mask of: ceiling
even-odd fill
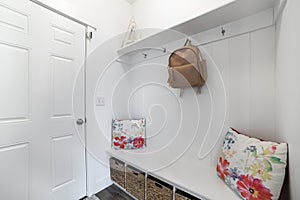
[[[138,0],[125,0],[129,3],[132,4],[136,2]]]

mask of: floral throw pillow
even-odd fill
[[[225,181],[225,183],[243,199],[248,200],[274,200],[279,198],[285,175],[285,171],[287,159],[287,154],[288,148],[286,143],[279,143],[263,141],[240,134],[233,130],[229,130],[226,135],[216,169],[219,177]]]
[[[145,137],[145,128],[146,124],[145,119],[140,119],[136,120],[113,120],[112,123],[112,147],[115,149],[139,149],[144,147],[146,138]]]

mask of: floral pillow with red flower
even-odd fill
[[[218,176],[234,191],[243,199],[248,200],[274,200],[279,199],[281,190],[285,175],[285,171],[287,159],[287,154],[288,148],[286,143],[279,143],[264,141],[246,136],[237,132],[237,131],[231,129],[227,133],[224,140],[221,154],[216,168]]]
[[[140,119],[136,120],[113,120],[112,123],[112,147],[115,149],[139,149],[144,147],[146,138],[145,135],[145,130],[146,124],[145,119]]]

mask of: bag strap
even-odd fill
[[[174,80],[174,74],[173,70],[169,70],[169,77],[168,82],[170,86]]]
[[[205,72],[204,73],[202,69],[206,66],[202,66],[203,64],[204,59],[203,59],[202,55],[201,50],[197,47],[199,49],[198,54],[198,61],[197,59],[198,64],[197,64],[199,72],[200,75],[203,80],[206,81],[205,79],[206,75],[204,74]],[[201,90],[202,86],[199,86],[196,93],[199,95],[200,93],[201,95]]]

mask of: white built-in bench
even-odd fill
[[[149,162],[141,162],[137,159],[139,151],[135,151],[132,154],[132,151],[118,150],[107,150],[108,154],[112,157],[119,159],[125,163],[145,172],[149,175],[153,176],[173,186],[178,189],[182,190],[196,196],[201,199],[224,200],[240,200],[240,198],[217,176],[215,167],[206,167],[202,165],[199,161],[188,161],[183,158],[178,160],[172,164],[159,170],[155,171],[149,170],[149,166],[153,166],[153,163],[159,162],[160,158],[150,160]]]

